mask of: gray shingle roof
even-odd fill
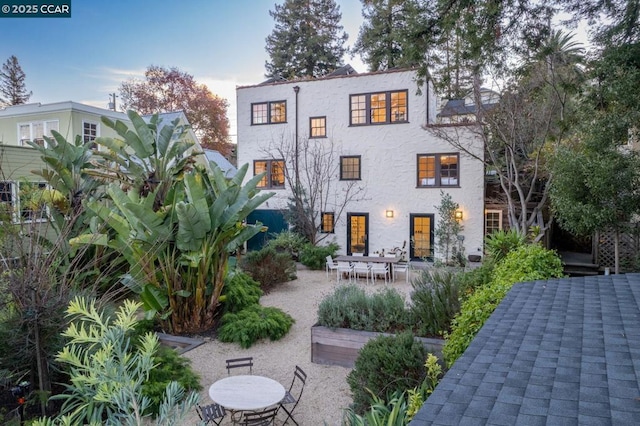
[[[410,426],[475,424],[514,425],[556,424],[561,425],[607,424],[620,425],[640,424],[640,301],[640,274],[568,278],[515,284],[465,352],[450,369],[412,422]]]

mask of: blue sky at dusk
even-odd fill
[[[11,55],[15,55],[26,75],[26,87],[33,92],[30,102],[50,103],[70,100],[106,108],[110,93],[116,92],[122,82],[132,77],[141,77],[146,67],[152,64],[168,67],[174,66],[193,75],[198,82],[206,84],[212,92],[230,101],[229,117],[232,125],[231,133],[235,133],[235,87],[239,85],[256,84],[264,80],[265,46],[265,39],[273,30],[274,22],[269,13],[279,1],[268,0],[71,0],[71,18],[0,18],[0,62],[4,63]],[[342,24],[349,35],[348,45],[354,44],[362,21],[360,0],[337,0],[342,14]],[[345,57],[345,62],[351,63],[359,72],[366,71],[359,58]]]

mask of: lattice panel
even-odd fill
[[[637,270],[636,265],[639,259],[640,245],[640,228],[639,224],[629,224],[628,232],[620,233],[620,264],[621,272],[627,272]],[[612,231],[601,231],[598,235],[598,257],[597,261],[601,269],[608,267],[613,271],[615,264],[615,233]]]

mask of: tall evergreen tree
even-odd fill
[[[348,37],[340,24],[341,16],[339,7],[334,0],[285,0],[284,4],[275,6],[275,10],[269,12],[275,21],[275,27],[273,31],[266,39],[266,49],[271,59],[265,62],[266,73],[268,77],[280,76],[288,79],[303,77],[320,77],[334,70],[340,66],[342,57],[346,51],[345,43]]]
[[[396,67],[406,67],[419,64],[423,59],[423,52],[416,50],[410,38],[411,28],[426,11],[421,5],[420,0],[361,0],[363,5],[362,14],[364,18],[357,40],[352,50],[353,54],[360,54],[363,60],[368,66],[370,71],[377,71],[389,69]]]
[[[16,56],[12,55],[2,66],[2,71],[0,71],[0,105],[17,105],[27,103],[32,93],[31,91],[27,92],[25,84],[25,80],[26,76],[21,67]]]

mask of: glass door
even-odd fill
[[[410,259],[422,259],[433,260],[433,238],[434,214],[410,214],[410,239],[411,243],[410,248]]]
[[[368,253],[368,213],[347,213],[347,254],[351,255],[354,253],[361,253],[366,256]]]

